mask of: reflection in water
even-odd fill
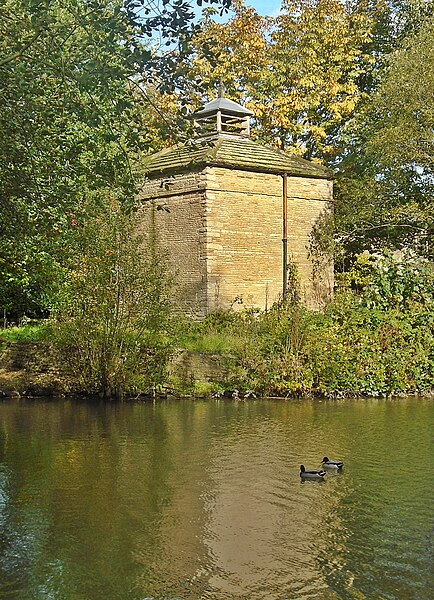
[[[256,600],[368,598],[428,600],[434,596],[432,574],[432,431],[434,407],[430,400],[403,399],[336,402],[251,401],[168,402],[127,405],[97,405],[61,400],[55,402],[8,401],[0,404],[0,598],[75,600],[199,600]],[[300,482],[299,464],[316,469],[324,455],[340,456],[346,464],[342,473],[328,473],[326,483]]]

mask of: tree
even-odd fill
[[[0,300],[2,307],[17,316],[26,311],[38,312],[50,306],[50,298],[66,259],[74,249],[76,228],[89,214],[89,196],[102,203],[108,195],[116,194],[127,208],[135,203],[136,182],[143,174],[138,160],[139,153],[162,144],[160,134],[155,125],[152,89],[159,93],[183,89],[185,76],[177,60],[189,53],[188,38],[197,27],[191,5],[183,0],[164,2],[161,10],[154,10],[153,2],[129,0],[20,0],[16,2],[5,0],[0,7],[0,74],[2,85],[0,92],[0,131],[2,142],[0,149]],[[222,0],[220,6],[226,5],[229,0]]]
[[[371,120],[369,146],[368,150],[378,156],[382,154],[384,163],[392,166],[398,162],[406,168],[419,168],[421,177],[434,175],[434,17],[424,22],[420,30],[405,39],[402,46],[391,55],[388,61],[382,82],[373,97],[370,112]]]
[[[59,265],[60,253],[66,241],[70,241],[75,214],[80,212],[80,200],[86,189],[106,185],[126,185],[128,162],[120,137],[122,129],[113,117],[119,112],[110,107],[111,98],[121,100],[125,95],[116,58],[110,60],[105,73],[96,74],[110,53],[110,47],[106,44],[96,59],[99,43],[95,25],[100,24],[99,38],[104,37],[104,18],[109,18],[109,11],[98,11],[82,4],[40,2],[19,4],[7,2],[2,9],[2,22],[6,30],[4,38],[5,53],[2,60],[1,123],[2,145],[0,150],[1,178],[2,280],[3,306],[18,311],[35,309],[44,303],[44,297]],[[121,38],[118,27],[111,45],[112,51]],[[110,75],[113,83],[111,95],[105,93]]]
[[[370,56],[364,53],[363,46],[370,38],[372,22],[354,3],[343,3],[338,0],[288,0],[283,2],[281,15],[276,19],[276,28],[272,35],[273,45],[272,64],[262,92],[265,102],[258,101],[256,109],[262,117],[267,130],[271,131],[282,147],[295,150],[307,158],[322,158],[328,160],[339,151],[339,133],[343,123],[351,116],[361,96],[357,83],[362,73],[369,69]]]
[[[434,18],[423,19],[419,29],[403,39],[402,46],[389,55],[378,88],[347,129],[348,155],[340,164],[337,186],[336,222],[347,265],[351,263],[355,255],[366,249],[376,251],[386,248],[410,248],[432,259],[434,255],[433,245],[434,221],[432,214],[434,194],[434,109]]]
[[[233,0],[232,7],[234,15],[229,21],[222,23],[213,21],[214,11],[209,11],[198,34],[193,37],[192,42],[195,51],[190,69],[192,80],[200,80],[209,96],[213,95],[221,83],[225,88],[225,93],[238,99],[251,100],[252,86],[258,85],[266,70],[269,63],[270,44],[268,38],[273,22],[271,18],[261,17],[252,7],[246,7],[243,0]],[[190,92],[190,100],[196,108],[203,98],[198,94],[199,90],[192,88]]]
[[[276,19],[261,17],[251,8],[245,6],[242,0],[233,3],[234,17],[226,23],[216,23],[209,17],[202,30],[193,40],[197,53],[192,62],[192,76],[201,78],[212,96],[220,82],[224,82],[228,96],[245,102],[255,113],[254,135],[263,140],[309,158],[329,159],[338,150],[338,134],[343,124],[353,112],[360,98],[358,80],[369,67],[372,58],[362,49],[370,39],[372,20],[360,10],[356,2],[343,3],[339,0],[284,0],[281,13]],[[199,99],[194,90],[190,96],[193,107],[197,106]]]

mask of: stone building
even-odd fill
[[[331,210],[332,192],[331,173],[322,166],[255,142],[250,137],[250,118],[253,113],[237,103],[221,97],[208,104],[194,115],[198,134],[193,144],[173,146],[150,156],[147,177],[141,192],[144,227],[154,224],[159,242],[167,249],[177,280],[179,301],[187,312],[202,316],[217,309],[242,306],[267,308],[288,292],[288,273],[296,271],[301,299],[309,308],[318,306],[323,296],[331,293],[333,283],[331,265],[324,266],[321,273],[314,273],[308,250],[312,228],[322,213]]]

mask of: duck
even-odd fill
[[[326,456],[322,459],[322,464],[323,468],[326,468],[339,470],[343,468],[343,462],[338,460],[331,460]]]
[[[326,475],[326,471],[322,470],[306,470],[303,464],[300,467],[300,476],[302,480],[315,480],[320,481],[324,480],[324,476]]]

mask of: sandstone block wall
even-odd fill
[[[282,176],[216,167],[207,167],[202,172],[182,174],[146,181],[141,195],[143,200],[142,210],[144,227],[150,227],[154,221],[159,241],[168,251],[172,267],[178,283],[176,292],[179,303],[187,312],[201,316],[219,308],[270,307],[282,295],[282,201],[283,185]],[[323,212],[329,210],[332,197],[332,181],[299,177],[288,177],[288,259],[297,265],[302,298],[306,306],[317,307],[319,303],[319,291],[313,280],[312,263],[308,256],[309,236],[316,221]],[[322,275],[322,284],[333,286],[333,272],[330,265]]]
[[[208,287],[209,309],[243,306],[269,307],[277,299],[282,290],[282,184],[279,176],[213,167],[207,169],[206,209],[207,219]]]
[[[150,228],[154,219],[157,241],[167,250],[171,268],[175,278],[175,292],[178,305],[187,312],[199,316],[204,316],[207,311],[206,282],[207,278],[205,203],[205,191],[206,181],[203,173],[189,173],[170,177],[147,180],[141,193],[142,205],[141,210],[144,228]]]
[[[208,275],[207,282],[209,309],[226,308],[239,299],[244,306],[268,307],[281,297],[283,282],[282,213],[283,181],[280,175],[258,173],[212,167],[206,170],[207,181],[206,194]],[[305,304],[312,307],[318,306],[318,299],[312,276],[312,264],[308,257],[309,236],[316,221],[324,210],[328,210],[332,194],[332,183],[328,181],[298,177],[288,177],[288,259],[297,265],[302,297]],[[328,282],[332,277],[332,272],[327,274]]]
[[[321,179],[313,179],[297,177],[288,177],[288,260],[294,262],[298,269],[302,300],[307,307],[316,309],[322,305],[325,298],[330,299],[333,293],[333,263],[331,259],[322,263],[320,273],[314,273],[312,261],[309,257],[309,247],[311,232],[318,219],[325,213],[329,213],[332,209],[333,185],[332,181]]]

